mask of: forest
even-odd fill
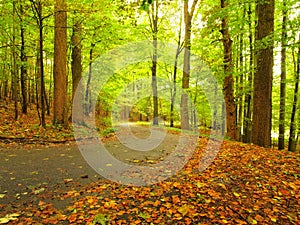
[[[84,113],[87,117],[95,108],[103,125],[111,127],[112,104],[118,105],[119,114],[125,119],[151,121],[157,125],[159,117],[169,125],[189,129],[197,127],[218,128],[228,138],[267,147],[276,145],[280,149],[287,147],[292,151],[296,150],[300,126],[298,112],[299,42],[299,3],[295,1],[279,1],[256,5],[255,2],[216,1],[84,1],[67,3],[63,1],[22,1],[1,1],[1,44],[0,53],[1,59],[0,98],[6,101],[14,101],[14,119],[18,120],[19,114],[26,114],[28,108],[34,105],[42,127],[46,127],[45,115],[51,115],[53,124],[69,127],[72,103],[77,86],[81,84]],[[92,68],[93,64],[106,53],[120,46],[145,40],[152,47],[145,59],[113,72],[111,79],[102,87],[97,100],[92,100],[91,78],[100,72]],[[126,93],[115,103],[115,99],[126,85],[131,85],[136,95],[144,90],[152,89],[152,96],[145,96],[133,104],[126,101]],[[198,65],[191,65],[191,55],[197,55],[202,64],[208,67],[215,81],[210,80],[206,85],[201,84],[201,69],[195,69]],[[208,101],[206,90],[203,86],[210,86],[211,92],[215,89],[222,90],[224,98],[220,108]],[[144,87],[133,82],[149,77],[150,87]],[[161,98],[158,93],[159,86],[165,86],[170,93]],[[174,44],[174,49],[168,49],[158,42]],[[165,56],[173,59],[162,60],[165,51],[175,51]],[[160,77],[169,84],[161,84]],[[177,102],[178,95],[181,99]]]
[[[300,223],[299,167],[300,107],[299,93],[300,71],[300,4],[298,0],[201,0],[0,0],[0,183],[0,224],[296,224]],[[99,138],[116,161],[88,148]],[[161,140],[161,145],[147,152],[148,147]],[[130,142],[128,138],[130,132],[136,138]],[[94,154],[100,155],[98,165]]]

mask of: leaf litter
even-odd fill
[[[198,170],[200,159],[208,140],[205,138],[201,138],[193,157],[183,169],[171,178],[154,185],[139,187],[122,185],[102,179],[87,185],[78,190],[71,191],[59,198],[72,200],[71,204],[63,209],[57,209],[45,199],[37,204],[22,205],[14,211],[1,214],[1,221],[7,221],[7,215],[14,213],[20,215],[13,220],[9,220],[7,224],[59,224],[64,221],[69,224],[283,224],[300,224],[300,167],[300,154],[264,148],[252,145],[228,141],[224,141],[218,155],[210,166],[200,174]],[[46,193],[35,193],[41,195]],[[0,208],[4,209],[4,204]]]

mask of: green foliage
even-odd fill
[[[93,220],[92,224],[94,225],[98,224],[102,225],[106,225],[109,220],[109,215],[104,214],[100,213],[96,215]]]
[[[143,0],[141,4],[140,8],[145,11],[148,11],[150,6],[153,2],[155,0]]]

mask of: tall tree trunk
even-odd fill
[[[46,127],[45,118],[45,87],[44,76],[44,72],[43,45],[43,22],[42,3],[40,0],[35,2],[36,1],[30,0],[35,16],[37,21],[36,20],[39,30],[39,34],[38,47],[39,53],[37,57],[37,65],[36,70],[37,68],[36,75],[36,91],[37,109],[40,120],[42,127]],[[41,114],[40,116],[39,107],[39,101],[40,99],[41,107]]]
[[[14,119],[17,120],[18,118],[18,108],[19,90],[19,80],[17,68],[17,62],[16,43],[16,4],[16,0],[13,0],[13,27],[12,47],[12,86],[13,94],[12,92],[14,103]]]
[[[279,120],[279,132],[278,145],[278,149],[281,150],[285,148],[285,140],[284,142],[285,136],[285,115],[286,95],[286,54],[287,34],[287,15],[286,2],[287,1],[283,0],[283,7],[282,14],[283,12],[282,23],[282,27],[281,48],[281,71],[280,92],[280,99]]]
[[[224,72],[225,76],[223,89],[224,93],[226,108],[226,135],[232,139],[232,140],[236,140],[237,136],[237,124],[236,108],[234,94],[234,85],[233,72],[232,49],[232,41],[230,37],[229,31],[228,16],[224,16],[222,19],[222,27],[221,32],[223,37],[222,39],[224,50],[224,57],[223,61],[224,65]],[[227,9],[228,5],[227,0],[221,0],[221,9]]]
[[[41,100],[40,96],[41,90],[41,84],[40,80],[41,76],[41,68],[40,51],[40,37],[37,44],[37,49],[38,51],[36,59],[35,76],[35,95],[36,107],[38,115],[40,122],[41,125],[42,123],[41,124],[40,108],[40,104]]]
[[[253,42],[252,21],[252,8],[251,3],[249,3],[248,8],[247,15],[248,13],[248,20],[249,38],[248,36],[249,42],[249,48],[250,54],[249,61],[249,65],[248,86],[248,90],[245,95],[245,104],[244,117],[244,121],[243,134],[244,132],[243,142],[248,143],[250,143],[252,138],[252,89],[253,83],[254,65],[254,61],[253,57],[254,51]]]
[[[181,129],[185,130],[189,130],[190,128],[189,119],[188,98],[188,94],[187,92],[189,88],[190,72],[190,58],[191,42],[191,38],[192,20],[193,16],[198,0],[194,0],[192,4],[190,11],[189,8],[189,1],[184,1],[184,21],[185,27],[184,46],[185,50],[184,51],[184,61],[183,68],[182,87],[183,91],[184,91],[181,96],[181,104],[180,108],[181,118]]]
[[[174,127],[174,110],[175,102],[177,91],[177,73],[178,59],[181,52],[183,50],[181,40],[181,32],[182,19],[180,19],[180,26],[178,36],[177,47],[174,64],[173,71],[173,89],[171,93],[171,98],[170,115],[170,127]]]
[[[20,54],[21,54],[20,58],[21,62],[20,75],[21,83],[22,103],[22,112],[23,114],[27,114],[27,107],[28,103],[27,92],[27,58],[25,50],[25,31],[23,19],[23,13],[24,15],[23,7],[23,3],[21,0],[20,5],[20,28],[21,34],[20,32],[21,40],[21,50]]]
[[[81,43],[82,39],[81,36],[82,32],[82,28],[81,21],[77,20],[73,26],[73,31],[71,40],[72,44],[72,56],[71,54],[72,59],[71,63],[72,77],[72,101],[73,103],[74,96],[77,89],[78,89],[78,93],[82,96],[80,98],[83,102],[83,87],[78,87],[80,81],[82,76],[82,58],[81,51],[82,47]],[[73,119],[76,123],[82,124],[83,122],[83,111],[82,107],[77,108],[79,109],[72,109],[72,113]]]
[[[67,56],[67,19],[66,4],[65,0],[56,0],[55,5],[55,19],[54,42],[54,72],[53,70],[54,76],[54,117],[53,124],[57,125],[61,125],[65,127],[69,126],[68,125],[67,114],[67,73],[66,68],[67,62],[66,64]]]
[[[257,70],[255,74],[254,81],[254,97],[253,120],[253,132],[252,139],[253,143],[260,146],[269,147],[271,146],[272,102],[272,88],[273,66],[273,44],[274,18],[274,0],[267,0],[263,1],[259,1],[257,6],[257,10],[258,22],[256,29],[257,38],[256,39],[258,44],[259,44],[257,52]],[[261,42],[266,38],[270,38],[267,44],[263,46]]]
[[[87,82],[86,86],[85,99],[84,106],[85,104],[84,111],[85,115],[88,116],[91,111],[91,93],[90,86],[92,75],[92,68],[93,56],[93,52],[95,45],[94,43],[91,43],[91,45],[89,53],[89,69]]]
[[[153,108],[153,125],[157,126],[158,124],[158,102],[157,81],[157,54],[158,48],[157,44],[158,24],[158,18],[159,4],[158,0],[153,0],[151,10],[148,11],[149,13],[150,24],[152,33],[152,43],[153,47],[152,64],[151,72],[152,76],[152,85],[151,83],[152,88]]]
[[[41,1],[38,1],[38,5],[37,9],[39,24],[39,43],[40,49],[39,47],[40,53],[39,51],[40,57],[39,55],[40,63],[40,84],[41,108],[41,123],[42,127],[46,127],[45,118],[45,90],[44,71],[44,65],[43,46],[43,24],[42,9],[42,5]]]
[[[300,74],[300,44],[297,45],[299,45],[298,47],[297,62],[295,74],[295,82],[294,95],[292,111],[291,118],[290,126],[290,130],[288,146],[288,151],[296,151],[296,147],[297,143],[296,138],[296,124],[295,120],[296,116],[298,101],[299,80]],[[299,37],[300,39],[300,34]]]
[[[241,35],[240,34],[239,47],[239,55],[238,59],[239,67],[239,76],[237,77],[238,89],[237,89],[239,93],[238,94],[238,108],[237,113],[238,111],[237,126],[237,139],[238,141],[242,141],[242,137],[243,117],[243,107],[244,87],[244,57],[243,53],[244,43],[244,38],[243,31]]]

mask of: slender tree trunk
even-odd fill
[[[281,71],[280,92],[280,99],[279,120],[279,132],[278,145],[278,149],[281,150],[285,148],[285,140],[284,142],[285,136],[285,115],[286,95],[286,59],[287,29],[287,17],[286,2],[287,1],[283,0],[283,7],[282,14],[283,12],[282,23],[282,27],[281,48]]]
[[[254,51],[253,42],[252,21],[252,8],[251,3],[249,3],[248,8],[247,15],[248,13],[248,26],[249,32],[248,30],[249,35],[248,40],[249,38],[249,50],[250,54],[249,59],[249,68],[248,83],[247,85],[248,89],[245,95],[245,101],[244,120],[244,124],[243,131],[244,135],[243,142],[246,143],[250,143],[252,139],[252,95],[254,67],[254,62],[253,58]]]
[[[223,37],[222,42],[223,40],[224,54],[224,74],[225,72],[224,86],[223,88],[224,92],[226,108],[226,135],[232,139],[232,140],[236,140],[237,136],[237,126],[236,121],[237,123],[236,108],[234,94],[234,85],[233,72],[232,49],[232,41],[230,37],[229,31],[228,16],[224,16],[222,19],[222,27],[221,32]],[[221,0],[221,8],[225,10],[228,6],[228,4],[227,0]]]
[[[177,81],[177,73],[178,59],[180,54],[182,50],[181,44],[180,43],[181,35],[179,35],[179,39],[176,53],[175,58],[174,66],[173,71],[173,90],[171,94],[171,98],[170,115],[170,127],[174,127],[174,110],[175,102],[177,91],[177,85],[176,87]]]
[[[296,138],[296,124],[295,120],[296,116],[298,101],[299,80],[300,74],[300,45],[299,43],[297,58],[297,62],[295,74],[295,80],[294,97],[292,110],[290,126],[290,132],[288,146],[288,151],[296,151],[296,147],[297,143]],[[300,34],[299,37],[300,39]]]
[[[152,66],[151,70],[152,76],[152,80],[153,110],[153,125],[157,126],[158,124],[158,102],[157,81],[157,54],[158,48],[157,44],[158,24],[158,18],[159,4],[158,0],[154,0],[152,3],[151,12],[149,9],[150,26],[151,24],[152,38],[153,51],[152,60]]]
[[[13,94],[12,92],[14,103],[14,119],[17,120],[18,118],[18,108],[19,90],[19,80],[17,68],[17,62],[16,43],[16,2],[17,1],[13,0],[13,27],[12,48],[12,80],[13,85],[12,83]]]
[[[177,73],[178,59],[181,52],[183,50],[182,45],[183,43],[181,42],[182,26],[182,14],[181,14],[179,31],[178,32],[178,36],[177,47],[174,64],[173,71],[173,90],[171,93],[171,98],[170,115],[170,127],[174,127],[174,110],[175,102],[177,91]]]
[[[244,57],[243,53],[244,43],[244,37],[243,32],[240,36],[239,45],[239,54],[238,61],[240,69],[239,70],[239,76],[237,77],[238,89],[238,113],[238,123],[237,130],[238,128],[237,136],[237,140],[242,141],[242,136],[243,118],[243,111],[244,84]]]
[[[27,107],[28,103],[27,92],[27,58],[25,50],[25,31],[23,19],[23,13],[24,15],[23,6],[23,2],[20,2],[20,28],[21,34],[20,32],[21,40],[21,50],[20,54],[21,54],[20,58],[21,62],[20,75],[21,83],[22,103],[22,112],[23,114],[27,114]]]
[[[93,50],[95,46],[95,44],[93,43],[91,43],[91,47],[89,53],[89,70],[87,82],[86,86],[85,99],[85,115],[88,116],[91,111],[91,99],[90,94],[91,96],[90,84],[92,76],[92,68],[93,54]]]
[[[76,21],[74,25],[73,26],[73,32],[71,40],[72,44],[72,60],[71,64],[72,76],[72,101],[73,103],[74,96],[77,89],[78,89],[78,93],[81,95],[81,99],[83,102],[83,88],[82,86],[78,87],[80,81],[82,76],[82,60],[81,51],[82,47],[81,42],[82,26],[80,21]],[[77,108],[79,109],[73,109],[72,112],[73,120],[77,123],[82,124],[83,122],[83,111],[82,107]]]
[[[38,1],[38,5],[37,9],[39,24],[39,43],[40,49],[39,47],[40,53],[39,51],[40,67],[40,84],[41,108],[41,123],[42,127],[46,127],[45,118],[45,90],[44,71],[44,65],[43,46],[43,24],[42,9],[42,5],[41,1]]]
[[[66,63],[67,57],[67,21],[66,4],[65,0],[56,0],[55,5],[55,19],[54,42],[54,72],[53,70],[54,76],[54,117],[53,124],[57,125],[61,125],[65,127],[69,126],[68,125],[67,114],[67,73],[66,69],[67,61]]]
[[[154,50],[152,61],[152,85],[153,103],[153,125],[157,126],[158,124],[158,100],[157,83],[157,75],[156,77],[157,69],[157,40],[153,40],[153,44]]]
[[[274,21],[274,0],[266,0],[264,1],[259,1],[257,6],[257,10],[258,22],[256,29],[258,47],[257,56],[257,70],[255,74],[254,81],[254,97],[253,120],[253,131],[252,140],[254,144],[265,147],[271,147],[272,109],[272,88],[273,66],[273,41]],[[261,41],[266,38],[269,38],[269,41],[266,46],[262,46]]]
[[[185,50],[184,51],[184,63],[183,68],[182,87],[183,91],[184,91],[181,96],[181,105],[180,109],[181,117],[181,129],[185,130],[189,130],[190,128],[189,119],[188,98],[188,94],[187,92],[189,88],[190,72],[190,58],[191,42],[191,38],[192,20],[195,8],[198,1],[199,0],[194,0],[192,4],[190,11],[189,8],[189,1],[184,1],[184,21],[185,27],[184,46]]]
[[[41,124],[40,108],[40,104],[41,100],[40,96],[41,90],[41,84],[40,80],[41,74],[41,70],[40,51],[40,40],[38,40],[37,49],[38,51],[36,60],[35,75],[35,95],[36,107],[38,115],[40,122],[41,125],[42,123]]]

